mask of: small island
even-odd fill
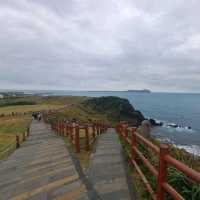
[[[151,93],[151,91],[147,89],[142,89],[144,90],[127,90],[127,92],[140,93]]]

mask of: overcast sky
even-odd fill
[[[200,92],[200,0],[169,0],[165,1],[155,0],[61,0],[0,0],[0,89],[6,88],[23,89],[47,89],[104,90],[149,89],[156,91],[181,91]]]

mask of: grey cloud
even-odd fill
[[[162,1],[130,0],[93,1],[85,0],[62,0],[58,1],[50,0],[10,0],[0,1],[0,26],[1,30],[0,39],[0,88],[43,89],[58,89],[115,90],[148,88],[157,91],[183,91],[200,92],[200,80],[199,76],[200,72],[200,30],[199,15],[200,5],[198,0],[189,1],[179,0]]]

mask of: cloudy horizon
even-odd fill
[[[148,89],[153,91],[176,92],[200,92],[200,27],[199,16],[200,4],[198,0],[185,1],[181,0],[160,1],[134,0],[112,0],[108,1],[86,0],[62,0],[58,1],[50,0],[0,0],[0,25],[1,29],[0,40],[0,89],[42,89],[53,90],[57,89],[64,90],[115,90]]]

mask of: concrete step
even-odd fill
[[[0,200],[20,200],[24,199],[31,200],[46,200],[57,199],[61,200],[70,199],[85,200],[89,199],[87,190],[85,185],[80,178],[75,166],[63,140],[54,134],[50,129],[50,127],[41,122],[33,121],[30,131],[30,138],[22,144],[20,148],[15,151],[9,158],[0,163]]]

